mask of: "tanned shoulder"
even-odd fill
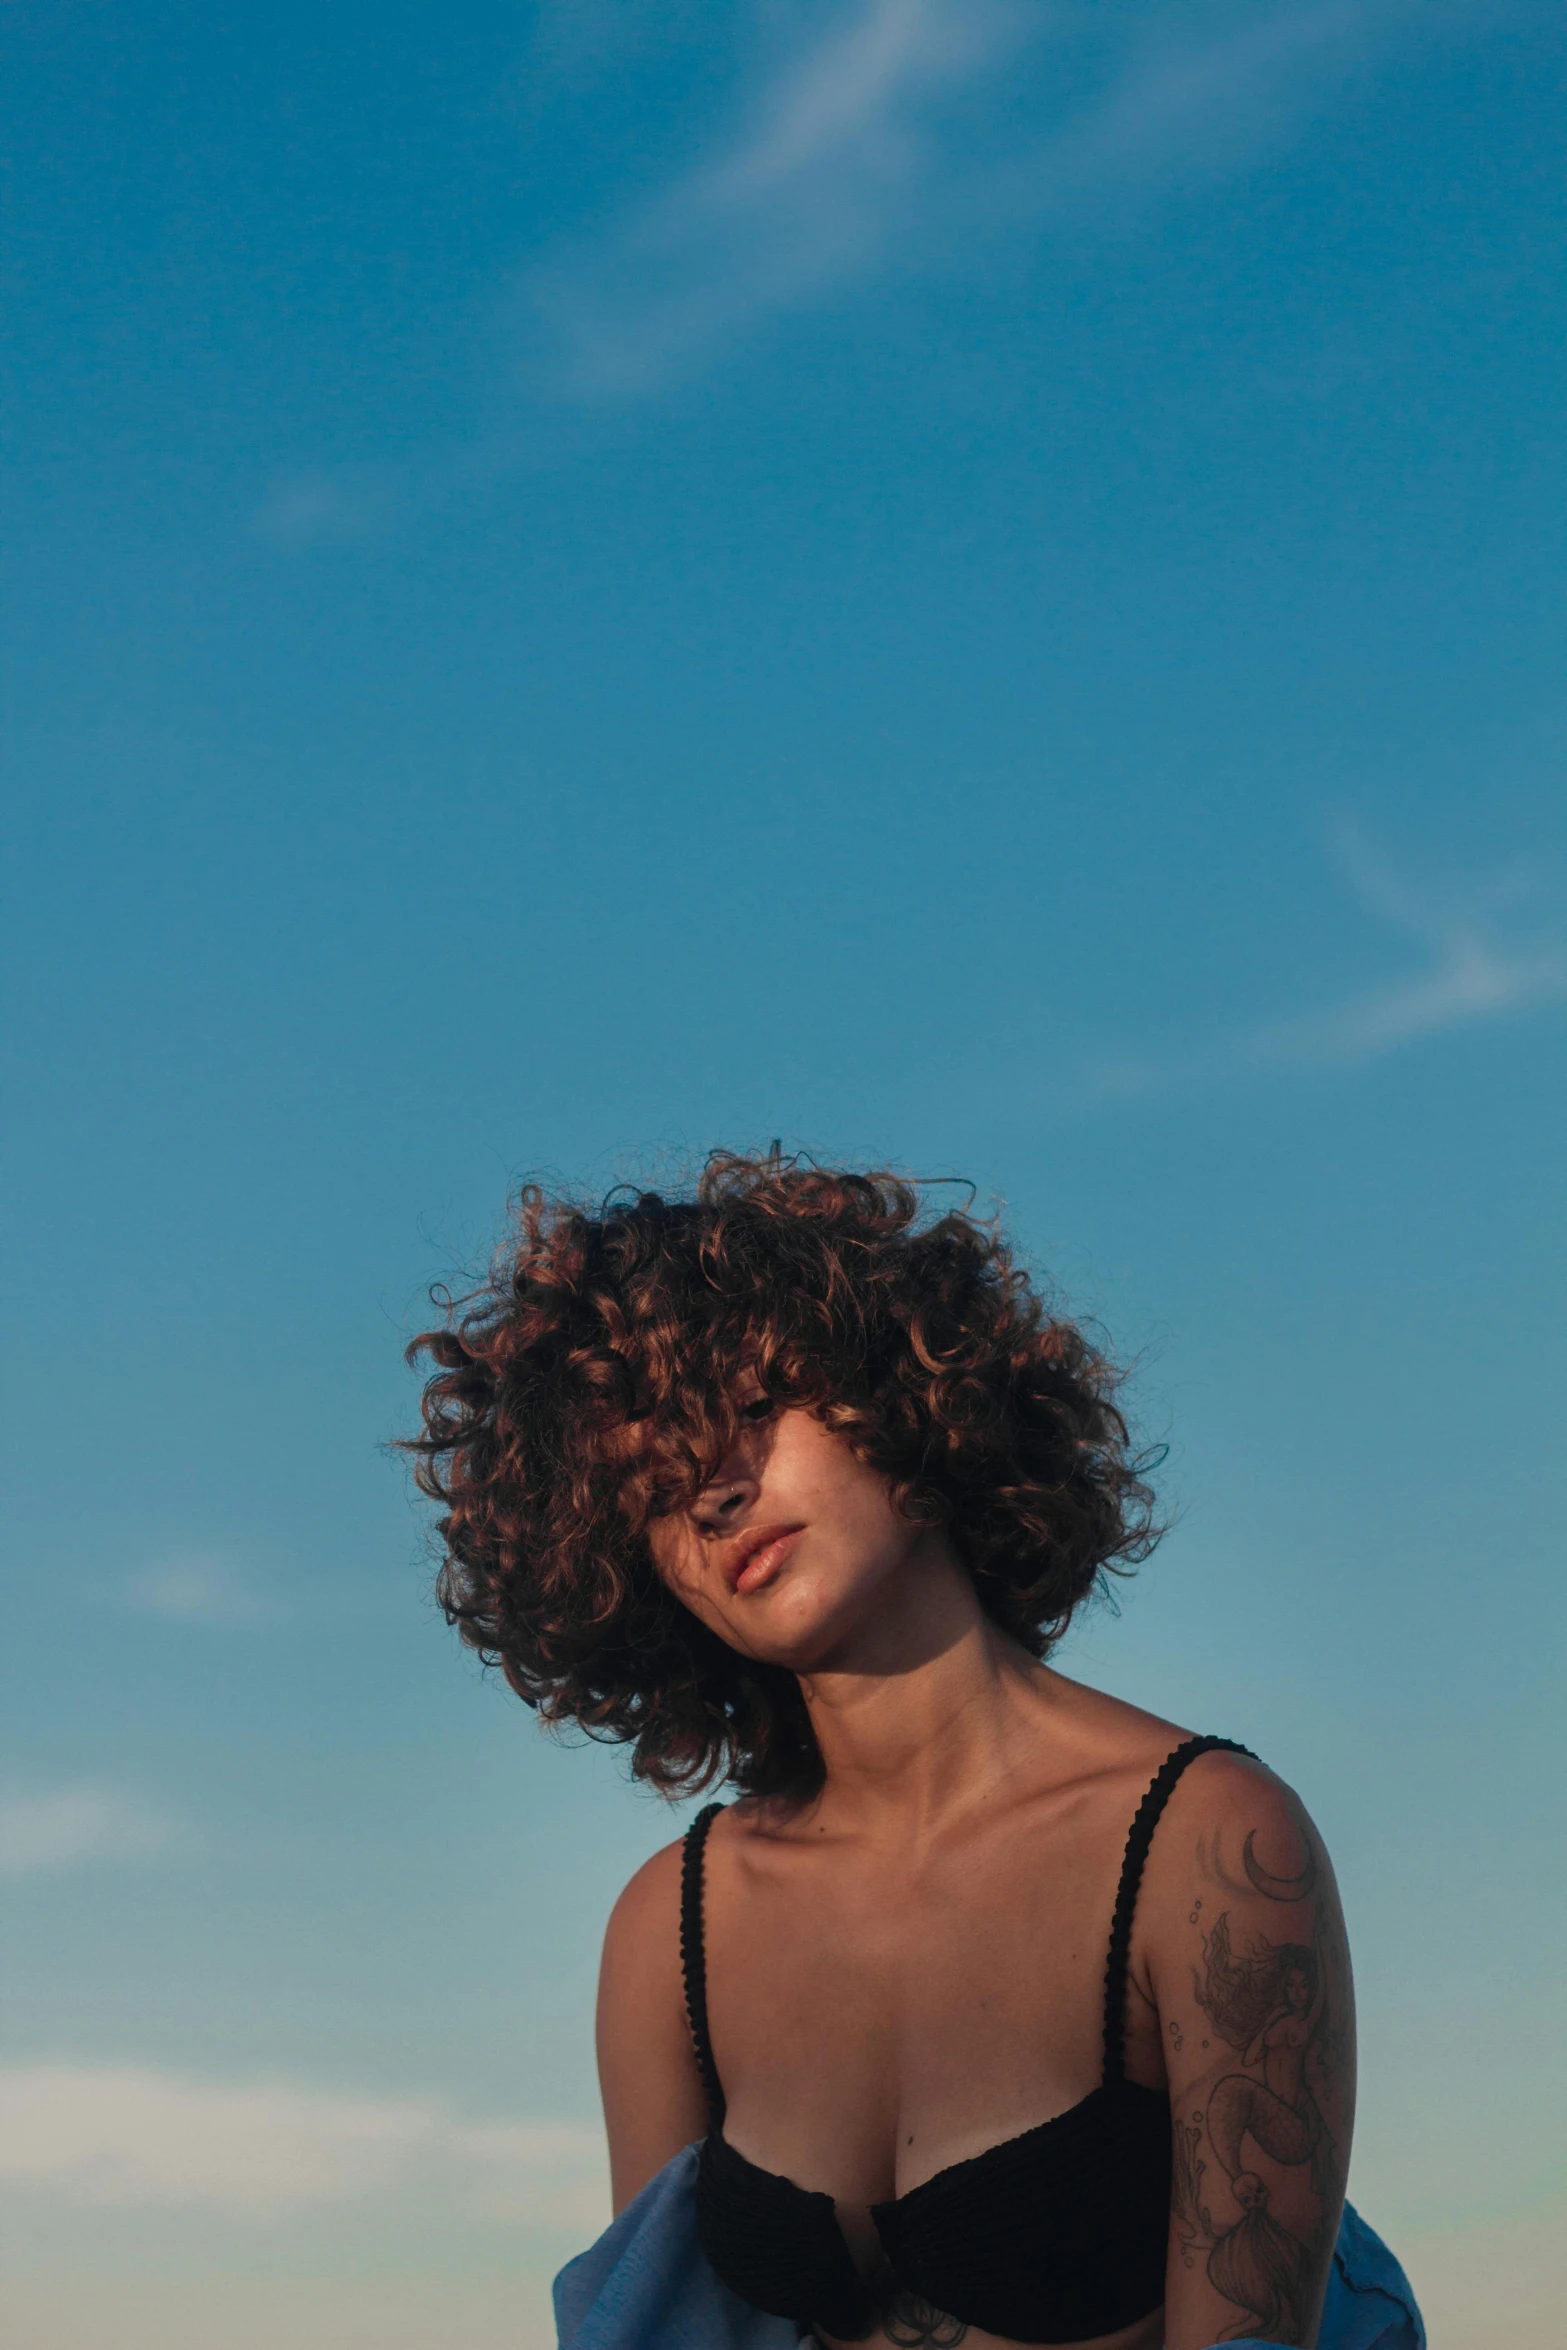
[[[617,1900],[608,1923],[600,1969],[596,2036],[600,2080],[610,2151],[614,2207],[617,2212],[705,2125],[705,2104],[685,2009],[680,1947],[681,1844],[677,1841],[659,1851],[637,1871]]]

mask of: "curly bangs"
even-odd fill
[[[1119,1375],[1072,1321],[1048,1312],[996,1230],[959,1211],[922,1221],[916,1188],[893,1174],[836,1171],[774,1155],[715,1154],[692,1193],[672,1198],[647,1190],[592,1210],[528,1187],[487,1284],[463,1300],[435,1293],[446,1319],[407,1349],[435,1366],[422,1394],[423,1434],[406,1441],[421,1490],[441,1506],[439,1602],[464,1639],[543,1717],[631,1747],[634,1774],[671,1795],[726,1780],[745,1793],[809,1796],[821,1783],[822,1765],[795,1675],[735,1653],[673,1597],[653,1567],[649,1523],[692,1502],[735,1439],[743,1377],[777,1406],[810,1409],[880,1475],[909,1519],[946,1528],[990,1617],[1035,1657],[1046,1654],[1101,1575],[1145,1558],[1157,1537],[1150,1495],[1114,1399]]]

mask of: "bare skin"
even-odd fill
[[[945,1534],[901,1518],[883,1481],[811,1414],[785,1410],[748,1428],[690,1511],[654,1528],[654,1557],[673,1591],[734,1648],[798,1673],[827,1768],[824,1790],[808,1803],[748,1800],[726,1809],[709,1840],[706,1907],[711,2031],[728,2102],[725,2136],[754,2163],[833,2196],[847,2242],[868,2275],[881,2258],[868,2207],[1076,2104],[1100,2081],[1104,1948],[1127,1828],[1154,1771],[1187,1732],[1037,1665],[989,1620]],[[1170,2094],[1177,2161],[1165,2308],[1091,2350],[1189,2350],[1257,2331],[1278,2342],[1313,2346],[1349,2151],[1353,2061],[1347,1952],[1327,1861],[1297,1801],[1271,1774],[1241,1757],[1205,1755],[1180,1780],[1155,1838],[1137,1907],[1127,2018],[1129,2076]],[[678,1945],[679,1846],[671,1844],[633,1878],[611,1917],[600,1982],[599,2051],[617,2211],[707,2122],[683,2007]],[[935,2311],[892,2303],[883,2324],[890,2342],[990,2350],[997,2339]],[[749,1557],[756,1537],[776,1528],[785,1538]]]

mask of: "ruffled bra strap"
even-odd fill
[[[1126,1997],[1131,1935],[1138,1892],[1151,1841],[1170,1794],[1187,1767],[1202,1754],[1217,1751],[1248,1755],[1252,1752],[1236,1741],[1215,1736],[1198,1736],[1184,1742],[1167,1757],[1148,1788],[1130,1827],[1112,1922],[1105,1981],[1104,2080],[1108,2085],[1124,2078]]]
[[[714,2126],[722,2123],[726,2103],[711,2048],[707,2010],[703,1891],[705,1843],[713,1822],[724,1807],[716,1803],[705,1807],[692,1821],[683,1839],[680,1942],[685,2004],[698,2065]]]

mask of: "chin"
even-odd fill
[[[804,1674],[820,1667],[844,1641],[852,1638],[876,1612],[881,1589],[848,1591],[817,1588],[791,1588],[782,1583],[774,1589],[775,1606],[745,1625],[746,1651],[757,1660]]]

